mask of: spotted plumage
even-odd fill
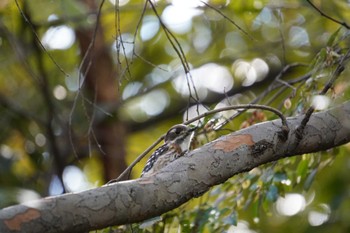
[[[193,132],[196,128],[191,128],[188,126],[181,124],[176,125],[169,129],[164,139],[164,145],[155,150],[148,160],[142,172],[141,177],[150,175],[156,172],[184,154],[188,150],[193,136]]]

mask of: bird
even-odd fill
[[[141,174],[141,177],[146,177],[151,175],[163,168],[173,161],[182,156],[189,150],[194,133],[196,127],[192,127],[182,124],[177,124],[170,128],[166,134],[164,140],[164,144],[155,150],[152,154],[147,161],[145,166]]]

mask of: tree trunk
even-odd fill
[[[110,48],[105,42],[103,36],[103,30],[99,22],[95,32],[95,25],[90,28],[81,28],[76,30],[76,33],[81,51],[81,56],[84,58],[81,73],[84,77],[84,87],[93,101],[98,107],[93,106],[95,113],[93,128],[97,143],[98,150],[102,156],[105,174],[104,177],[106,181],[116,178],[126,167],[125,156],[125,150],[126,126],[120,122],[117,118],[108,116],[99,111],[99,107],[109,113],[115,113],[118,105],[120,96],[118,87],[119,83],[118,73],[109,52]],[[97,12],[97,7],[95,1],[87,0],[82,1],[93,11]]]

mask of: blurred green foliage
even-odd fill
[[[58,144],[66,154],[70,165],[74,165],[82,171],[92,188],[103,184],[101,162],[98,157],[99,150],[91,147],[91,120],[87,115],[87,107],[95,107],[98,117],[107,115],[77,93],[81,58],[77,40],[70,46],[64,49],[51,49],[43,42],[47,50],[38,47],[36,35],[41,40],[49,29],[64,26],[74,29],[93,27],[96,20],[96,12],[92,12],[80,1],[61,1],[17,1],[22,10],[30,16],[30,24],[21,14],[15,1],[3,1],[0,5],[0,164],[0,208],[26,200],[23,195],[31,191],[34,197],[49,195],[54,181],[53,158],[50,154],[45,122],[48,112],[48,105],[42,93],[43,71],[48,75],[47,86],[52,96],[52,105],[57,115],[52,123]],[[199,11],[191,19],[189,31],[173,33],[191,67],[196,68],[208,63],[214,63],[227,68],[233,75],[234,87],[242,96],[235,95],[233,101],[248,103],[266,91],[269,84],[286,65],[299,64],[284,72],[281,79],[286,82],[310,73],[309,78],[295,84],[293,88],[286,86],[264,94],[259,103],[279,108],[288,116],[302,114],[310,105],[313,96],[321,91],[349,46],[349,33],[345,28],[322,16],[305,1],[208,1],[214,9],[202,4],[195,9]],[[139,225],[116,227],[115,229],[138,232],[234,232],[244,229],[248,232],[350,232],[349,193],[349,147],[345,145],[328,151],[294,157],[256,168],[249,172],[235,176],[223,184],[214,187],[207,193],[162,216],[162,221],[142,230]],[[133,92],[121,101],[117,115],[126,125],[141,128],[129,135],[126,147],[129,164],[172,125],[181,121],[181,114],[189,105],[189,97],[181,95],[173,86],[172,81],[183,72],[183,65],[161,26],[149,40],[142,39],[141,32],[146,17],[157,22],[149,3],[145,10],[143,1],[131,0],[117,9],[109,0],[103,4],[101,18],[106,45],[120,70],[120,89],[123,96],[129,84]],[[269,68],[268,81],[247,87],[242,86],[243,81],[234,69],[235,62],[240,61],[250,62],[258,58],[264,60]],[[140,102],[154,90],[162,90],[169,99],[166,106],[158,114],[150,115],[140,110]],[[349,5],[347,1],[314,1],[317,7],[328,15],[341,21],[348,21]],[[264,120],[276,118],[272,114],[266,113],[259,117],[252,111],[238,117],[215,136],[221,135]],[[348,80],[349,71],[347,67],[328,94],[331,106],[349,99]],[[299,194],[304,197],[305,205],[293,215],[284,215],[277,207],[277,203],[289,194]],[[70,149],[70,141],[65,127],[72,127],[78,138],[76,147],[87,155],[80,159]],[[220,95],[210,91],[206,98],[199,100],[212,109],[219,101]],[[170,1],[157,1],[156,8],[159,14],[170,8]],[[137,179],[144,163],[136,165],[132,177]],[[121,38],[125,41],[119,54],[116,48],[115,40]],[[123,54],[130,44],[135,47],[133,56]],[[63,87],[64,99],[56,91]],[[229,18],[243,29],[238,28],[226,19]],[[226,93],[222,93],[221,98],[225,100]],[[175,114],[171,109],[180,109]],[[110,232],[111,228],[100,231]]]

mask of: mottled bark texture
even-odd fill
[[[122,182],[78,193],[61,195],[10,207],[0,210],[0,232],[79,232],[102,228],[109,226],[137,222],[159,215],[177,207],[194,197],[201,195],[214,185],[221,183],[236,174],[248,171],[257,166],[291,156],[324,150],[335,147],[350,141],[350,101],[328,111],[313,114],[305,129],[303,139],[296,145],[295,130],[301,121],[303,116],[296,117],[287,119],[290,128],[289,137],[285,140],[280,136],[281,128],[281,121],[277,120],[257,124],[245,129],[226,135],[191,152],[175,161],[153,176]]]

